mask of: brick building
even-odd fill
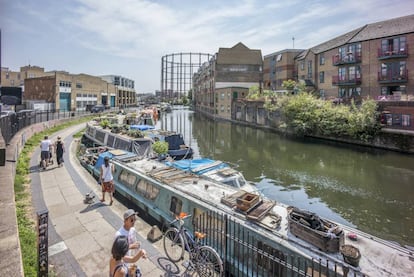
[[[410,15],[366,25],[304,51],[295,59],[298,75],[298,80],[303,80],[308,84],[312,84],[321,97],[328,99],[338,98],[345,101],[352,99],[371,98],[381,100],[414,100],[414,48],[408,46],[414,42],[414,15]]]
[[[24,87],[25,87],[23,99],[25,101],[36,101],[50,103],[54,104],[55,109],[61,111],[81,111],[85,110],[89,107],[97,104],[101,104],[112,107],[115,107],[117,90],[115,86],[101,79],[102,78],[84,74],[69,74],[68,72],[56,71],[51,76],[47,76],[34,78],[28,78],[24,80]]]
[[[263,69],[263,88],[269,90],[276,91],[285,90],[282,86],[283,81],[290,80],[297,80],[297,74],[295,64],[295,58],[305,50],[301,49],[286,49],[281,51],[280,51],[264,56]]]
[[[20,68],[20,71],[12,71],[7,68],[2,68],[1,73],[1,85],[6,87],[21,87],[23,92],[22,99],[27,108],[31,108],[31,103],[45,103],[47,108],[53,107],[54,109],[62,111],[81,111],[97,104],[102,104],[108,107],[123,107],[136,106],[137,102],[136,94],[134,86],[134,81],[120,76],[114,75],[100,76],[100,77],[84,74],[71,74],[65,71],[53,71],[45,72],[42,67],[28,65]]]
[[[248,93],[248,89],[253,86],[262,86],[262,73],[263,63],[261,50],[250,49],[240,42],[231,48],[220,48],[217,54],[207,62],[203,64],[193,78],[193,99],[197,110],[225,119],[231,119],[231,107],[233,99],[244,98]]]

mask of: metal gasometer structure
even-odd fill
[[[203,53],[193,53],[176,53],[164,55],[161,59],[161,98],[164,100],[169,100],[178,99],[187,94],[192,87],[192,80],[193,76],[203,64],[209,61],[214,55]]]

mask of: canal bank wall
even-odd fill
[[[258,101],[258,102],[245,103],[241,106],[235,105],[231,118],[224,118],[199,110],[196,111],[214,120],[218,120],[229,121],[233,123],[240,124],[252,127],[265,129],[284,135],[295,137],[295,134],[284,131],[279,128],[281,121],[281,114],[277,111],[270,112],[264,109],[262,102]],[[349,144],[373,148],[377,148],[387,150],[410,154],[414,154],[414,131],[389,128],[382,128],[379,134],[372,140],[366,142],[349,138],[331,137],[312,135],[314,136],[305,136],[316,139],[340,143]]]

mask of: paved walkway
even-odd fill
[[[72,143],[72,134],[79,130],[79,126],[70,128],[55,135],[52,140],[59,134],[64,140],[66,149],[64,166],[59,168],[56,164],[49,166],[46,171],[39,171],[40,151],[36,150],[31,160],[31,168],[32,192],[35,211],[49,210],[49,265],[52,265],[58,276],[108,276],[112,244],[115,232],[123,223],[122,216],[127,207],[115,199],[113,206],[99,202],[100,188],[95,180],[80,165],[75,156],[76,143]],[[161,247],[161,241],[151,244],[146,237],[152,227],[139,218],[135,226],[140,236],[142,247],[147,250],[148,259],[138,261],[144,276],[177,276],[183,272],[182,268],[170,263],[164,256]],[[83,203],[84,195],[91,191],[95,194],[95,203],[88,205]]]

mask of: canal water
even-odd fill
[[[315,212],[321,216],[359,229],[370,234],[405,245],[414,246],[414,155],[407,155],[389,151],[357,147],[350,145],[336,144],[318,140],[294,140],[270,131],[222,121],[215,121],[185,108],[181,108],[162,115],[157,127],[164,129],[177,131],[183,134],[186,144],[193,148],[195,157],[205,157],[228,162],[236,166],[238,170],[242,171],[248,181],[255,183],[260,191],[268,197],[277,201]]]

